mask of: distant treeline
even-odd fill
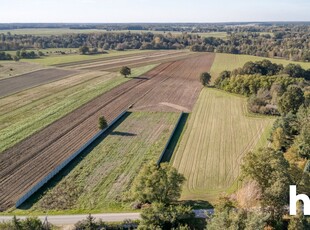
[[[282,58],[297,61],[310,61],[310,25],[305,24],[275,25],[271,24],[255,25],[196,24],[169,24],[107,24],[101,25],[85,24],[81,25],[75,24],[64,24],[76,29],[90,29],[99,28],[112,31],[117,29],[124,30],[132,30],[133,32],[115,33],[111,32],[74,34],[55,35],[49,36],[23,35],[16,35],[12,33],[0,33],[0,51],[10,50],[31,49],[64,48],[71,48],[88,47],[91,49],[114,50],[137,49],[182,49],[189,48],[193,51],[198,52],[216,52],[221,53],[244,54],[274,58]],[[227,32],[227,38],[203,37],[202,32]],[[167,31],[160,34],[155,34],[147,31],[154,30]],[[183,33],[178,34],[170,33],[169,31],[180,31]],[[145,30],[145,32],[134,32],[136,30]],[[54,28],[54,24],[49,25]]]
[[[87,29],[110,30],[130,30],[163,31],[174,31],[199,32],[272,32],[278,30],[286,30],[298,27],[299,28],[305,27],[310,25],[310,22],[242,22],[232,22],[228,23],[0,23],[0,30],[27,29],[55,28]]]
[[[210,37],[197,41],[191,48],[192,51],[203,51],[223,53],[243,54],[266,57],[273,58],[282,58],[295,61],[310,61],[310,32],[308,31],[309,27],[306,31],[302,32],[294,32],[290,31],[276,32],[269,34],[249,33],[251,32],[243,33],[233,33],[228,35],[227,39],[223,39]]]

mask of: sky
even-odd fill
[[[0,23],[24,23],[28,22],[41,23],[53,22],[64,23],[102,23],[155,22],[234,22],[271,21],[310,21],[310,0],[0,0]]]

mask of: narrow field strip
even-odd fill
[[[80,84],[73,86],[65,81],[56,82],[49,85],[41,86],[39,89],[35,88],[23,93],[25,95],[21,104],[29,103],[14,110],[10,108],[7,110],[13,110],[10,112],[0,110],[7,113],[0,115],[0,152],[1,152],[19,142],[28,136],[43,128],[86,103],[92,99],[113,88],[131,79],[120,76],[113,73],[102,73],[102,75]],[[132,77],[139,76],[144,73],[155,67],[155,65],[147,66],[133,69]],[[19,99],[14,94],[13,96],[0,99],[0,104],[7,104]],[[69,81],[74,85],[75,80],[80,83],[80,77],[74,78],[74,77]],[[36,96],[37,100],[33,100],[33,92]],[[45,96],[47,92],[50,96]],[[62,87],[58,88],[60,85],[64,85]],[[12,105],[13,109],[16,105]]]
[[[179,117],[179,113],[141,112],[130,113],[122,122],[117,123],[97,145],[92,147],[79,163],[75,166],[73,170],[58,183],[55,187],[51,189],[34,205],[30,211],[59,210],[65,209],[78,210],[108,210],[129,208],[128,204],[121,199],[129,188],[132,181],[139,171],[143,164],[152,160],[156,161],[160,155]]]
[[[44,98],[76,86],[81,85],[86,82],[90,84],[93,79],[98,78],[104,76],[108,79],[116,76],[108,72],[94,71],[90,72],[83,73],[54,82],[46,84],[11,95],[0,99],[0,117],[4,114],[9,113],[15,110],[39,100],[41,100]]]
[[[0,68],[0,79],[2,79],[14,77],[19,75],[24,74],[35,71],[43,69],[48,68],[41,65],[40,64],[23,62],[7,61],[1,61]]]
[[[70,76],[77,73],[77,71],[60,69],[53,68],[55,69],[47,69],[39,70],[14,77],[2,79],[0,79],[0,98],[20,91],[40,85],[59,80]]]
[[[187,179],[182,194],[182,199],[202,199],[214,202],[218,195],[229,190],[239,176],[240,164],[243,156],[258,145],[262,146],[267,143],[266,133],[268,133],[275,119],[268,117],[262,117],[248,116],[244,113],[246,102],[246,98],[236,96],[214,89],[207,88],[202,91],[190,117],[185,131],[177,149],[174,154],[173,159],[173,166],[177,168],[179,172],[184,174]]]
[[[54,65],[62,65],[62,64],[78,62],[85,61],[94,61],[112,58],[120,56],[129,55],[138,55],[143,53],[150,52],[151,51],[143,50],[128,50],[126,51],[111,51],[110,50],[108,54],[104,54],[84,55],[76,54],[48,56],[44,57],[45,58],[33,59],[22,59],[23,62],[38,63],[40,64],[49,66]]]
[[[159,54],[155,53],[150,55],[144,55],[138,56],[131,58],[115,59],[108,61],[105,62],[91,63],[75,67],[76,66],[69,67],[70,69],[77,70],[89,70],[94,71],[92,70],[101,71],[112,71],[117,70],[122,66],[127,65],[125,66],[129,66],[132,68],[137,66],[162,63],[174,61],[186,58],[190,56],[197,56],[197,54],[188,52],[180,51],[171,51],[169,52],[167,51]]]

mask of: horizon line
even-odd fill
[[[302,20],[292,21],[277,21],[269,20],[271,21],[266,20],[268,21],[227,21],[207,22],[176,22],[127,22],[0,22],[0,24],[175,24],[179,23],[188,24],[214,24],[233,23],[310,23],[310,19],[309,21]]]

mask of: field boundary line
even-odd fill
[[[88,83],[93,80],[95,80],[101,77],[103,77],[114,73],[107,72],[107,74],[100,75],[96,75],[95,77],[88,79],[75,85],[71,85],[67,88],[55,93],[41,97],[31,101],[31,102],[15,109],[9,112],[5,112],[2,114],[0,115],[2,116],[15,111],[28,105],[31,103],[34,103],[43,99],[45,99],[53,95],[53,94],[60,93],[66,90],[71,89],[74,87],[81,86],[83,84]],[[2,105],[6,106],[12,102],[7,102],[9,103],[4,104]],[[18,92],[8,96],[14,96],[14,94],[20,93]],[[32,88],[43,86],[44,85],[39,85],[41,86],[36,86]],[[14,103],[19,101],[23,99],[21,99],[19,100],[14,101]],[[25,91],[29,89],[26,89],[22,91]],[[72,77],[76,76],[78,75],[74,75]],[[52,82],[50,83],[54,83],[56,82]],[[48,82],[46,85],[49,84]],[[31,87],[30,89],[32,89]]]
[[[164,156],[168,146],[170,143],[179,124],[183,115],[184,115],[184,114],[183,110],[180,114],[180,115],[170,136],[160,156],[157,162],[157,165],[161,165],[160,164]]]
[[[44,178],[30,189],[29,191],[16,201],[15,206],[16,208],[22,204],[45,184],[51,179],[65,167],[74,159],[88,147],[100,136],[103,134],[111,127],[121,118],[127,113],[127,109],[120,114],[112,121],[110,123],[106,128],[100,131],[87,142],[78,150],[69,157],[63,162],[59,165],[51,172]]]

